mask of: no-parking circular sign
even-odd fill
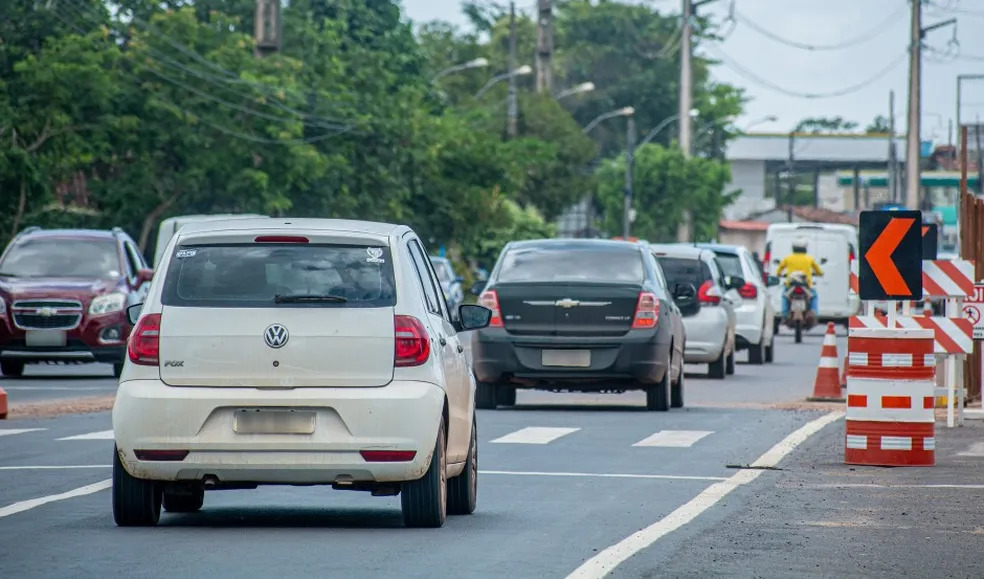
[[[979,284],[975,286],[974,295],[969,297],[964,303],[963,308],[963,315],[973,323],[973,336],[975,340],[984,340],[984,284]]]

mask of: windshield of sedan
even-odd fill
[[[46,277],[63,278],[118,278],[121,274],[121,262],[116,242],[111,240],[45,237],[15,241],[0,264],[0,276],[34,278]]]
[[[622,249],[570,248],[540,248],[511,249],[503,258],[502,264],[497,275],[498,282],[573,281],[627,283],[642,283],[645,279],[641,254],[637,251]]]
[[[165,278],[162,300],[164,305],[192,307],[392,307],[396,301],[395,279],[388,247],[308,244],[231,244],[225,245],[176,246]]]

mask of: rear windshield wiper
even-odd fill
[[[275,303],[302,303],[306,302],[315,303],[344,303],[349,300],[345,297],[336,295],[324,294],[326,295],[316,294],[282,295],[277,294],[274,298]]]

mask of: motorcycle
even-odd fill
[[[784,321],[786,326],[795,331],[795,343],[801,343],[803,331],[808,331],[817,324],[814,312],[810,307],[810,303],[813,297],[813,291],[808,287],[805,274],[801,272],[795,272],[790,275],[785,288],[785,294],[789,302],[789,311]]]

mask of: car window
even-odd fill
[[[715,261],[724,276],[741,277],[745,277],[740,257],[736,254],[726,253],[716,253]]]
[[[446,308],[442,309],[443,297],[443,290],[436,281],[428,265],[430,261],[416,239],[411,239],[408,243],[408,248],[410,252],[412,260],[422,283],[424,287],[424,291],[428,309],[432,313],[436,315],[445,317]]]
[[[652,255],[656,281],[658,288],[663,292],[664,296],[669,295],[668,284],[664,273],[657,259]]]
[[[723,279],[724,275],[717,263],[713,258],[704,258],[702,262],[703,281],[712,281],[719,284]]]
[[[141,267],[140,260],[136,257],[133,247],[128,243],[124,243],[124,250],[128,271],[128,277],[133,278]]]
[[[697,288],[701,286],[707,275],[705,271],[706,267],[701,261],[693,258],[681,258],[667,257],[663,256],[658,258],[659,263],[670,285],[674,286],[677,284],[689,284]]]
[[[363,245],[307,244],[218,244],[214,245],[180,245],[175,248],[165,278],[162,301],[164,306],[205,307],[392,307],[396,301],[395,283],[389,248]],[[314,301],[296,302],[297,296],[337,296],[345,301]]]
[[[442,260],[431,260],[431,263],[441,283],[450,283],[452,280],[452,276],[447,265],[447,263]]]
[[[645,278],[641,253],[636,248],[567,248],[524,247],[510,249],[503,257],[495,281],[502,283],[533,281],[583,281],[629,283],[642,283]]]
[[[44,237],[40,238],[15,240],[0,264],[0,276],[11,277],[102,278],[120,278],[122,265],[117,244],[115,240]]]

